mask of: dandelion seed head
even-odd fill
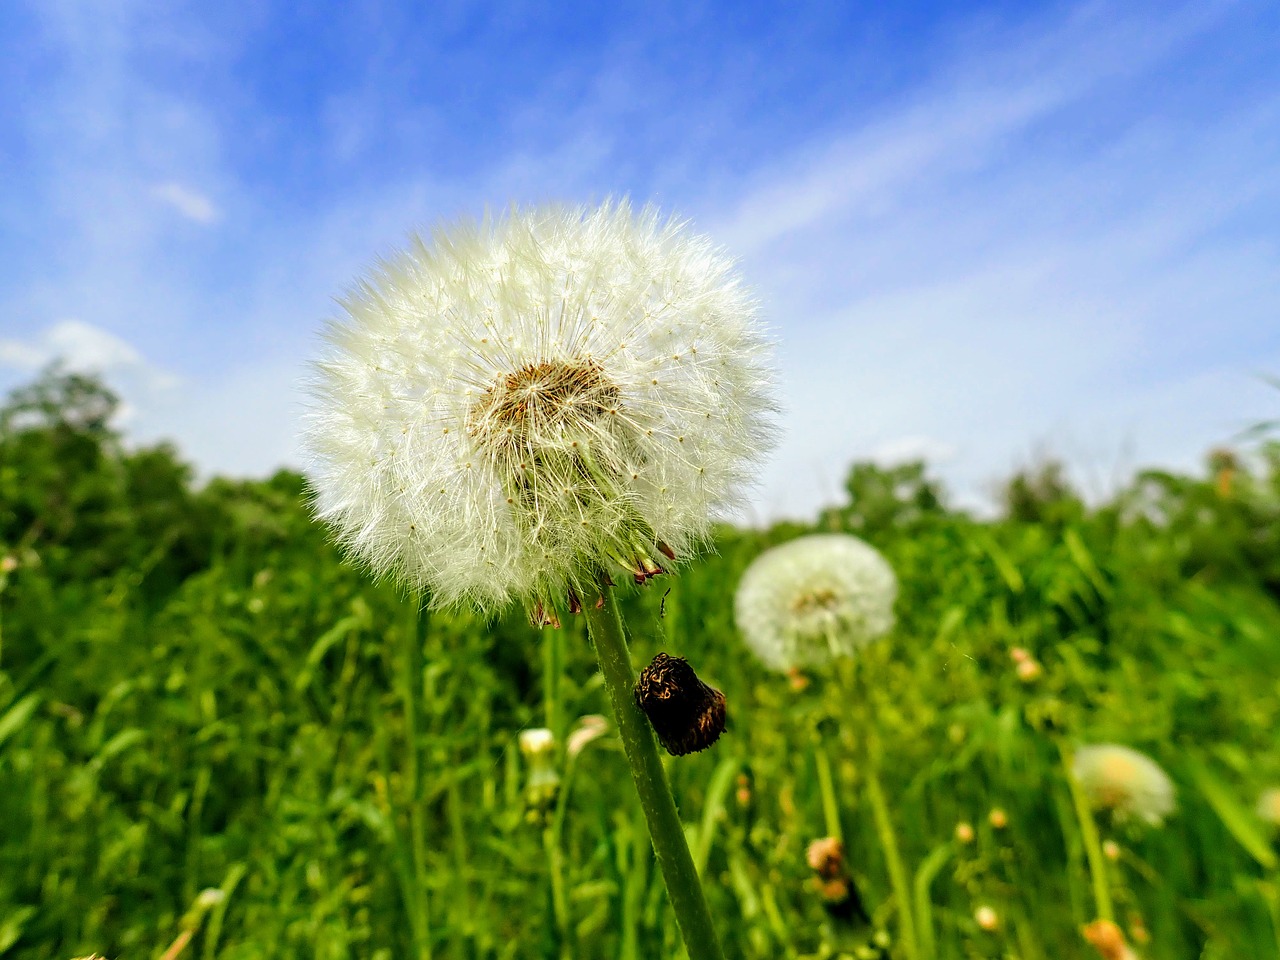
[[[521,210],[440,230],[384,261],[341,301],[342,315],[327,327],[327,352],[313,367],[312,402],[304,438],[315,509],[346,549],[377,573],[393,576],[444,607],[467,602],[491,611],[516,598],[552,610],[594,583],[596,570],[622,566],[641,582],[693,554],[715,519],[731,515],[771,438],[773,405],[768,353],[751,300],[728,257],[683,224],[618,202],[593,209],[554,207]]]
[[[1104,744],[1080,747],[1076,752],[1072,764],[1072,773],[1093,809],[1110,811],[1118,821],[1135,819],[1157,827],[1173,811],[1175,804],[1175,791],[1173,783],[1165,772],[1154,760],[1142,753],[1122,745]]]
[[[888,632],[894,623],[893,607],[898,585],[891,567],[874,548],[852,535],[822,534],[803,537],[765,551],[746,569],[735,596],[735,616],[739,628],[750,647],[765,664],[780,671],[824,664],[835,658],[852,655],[857,649]]]

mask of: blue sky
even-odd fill
[[[54,355],[103,371],[129,401],[125,427],[139,441],[172,436],[203,471],[256,475],[296,461],[297,384],[333,300],[374,257],[397,246],[411,229],[516,201],[595,201],[619,193],[684,214],[740,258],[778,343],[785,437],[748,517],[802,516],[835,499],[851,461],[929,456],[965,503],[981,503],[993,480],[1047,452],[1067,458],[1088,491],[1102,495],[1141,464],[1186,466],[1254,421],[1275,417],[1280,397],[1257,377],[1280,370],[1280,7],[1272,3],[749,4],[181,3],[41,1],[0,7],[0,388],[20,383]]]

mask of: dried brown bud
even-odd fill
[[[870,920],[846,867],[844,844],[836,837],[824,837],[811,842],[806,851],[806,861],[816,875],[812,880],[814,886],[820,894],[824,908],[833,919],[861,924],[869,924]]]
[[[660,742],[671,755],[680,756],[705,749],[717,740],[725,726],[726,710],[724,694],[701,681],[686,660],[659,653],[641,673],[635,688],[636,702],[648,718]]]
[[[1135,960],[1135,955],[1129,948],[1123,933],[1113,921],[1098,919],[1084,926],[1082,932],[1084,939],[1095,948],[1103,960]]]
[[[812,841],[806,850],[806,859],[809,866],[825,881],[843,875],[845,868],[845,855],[843,842],[837,838],[828,836]]]

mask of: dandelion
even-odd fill
[[[391,574],[445,606],[469,602],[486,611],[524,599],[540,622],[555,623],[558,609],[576,610],[597,589],[599,569],[623,570],[640,583],[688,557],[707,534],[711,520],[733,508],[770,433],[770,379],[753,303],[726,256],[678,222],[621,203],[590,210],[559,207],[523,210],[437,234],[384,261],[341,302],[345,314],[328,328],[329,353],[314,366],[313,397],[306,436],[315,509],[347,550],[377,574]]]
[[[1072,774],[1080,786],[1089,804],[1094,810],[1109,810],[1117,821],[1136,819],[1158,827],[1175,807],[1175,787],[1162,768],[1146,755],[1122,745],[1106,744],[1082,747],[1076,751],[1072,766]]]
[[[835,658],[853,655],[857,649],[889,631],[893,624],[893,605],[897,591],[896,577],[885,559],[873,548],[856,537],[842,534],[820,534],[803,537],[766,551],[754,560],[741,579],[735,599],[735,619],[749,646],[764,663],[782,672],[804,666],[819,666]]]
[[[707,536],[713,519],[732,511],[772,433],[770,375],[753,302],[725,255],[681,223],[619,202],[594,209],[555,207],[521,210],[440,232],[387,259],[348,295],[327,333],[328,353],[315,364],[306,436],[314,508],[352,557],[428,596],[435,607],[468,604],[487,612],[521,600],[537,624],[557,625],[563,612],[585,615],[657,856],[691,960],[713,960],[722,956],[652,733],[633,698],[634,671],[611,584],[620,572],[642,584],[687,559]]]
[[[1275,828],[1280,828],[1280,787],[1273,787],[1262,792],[1257,802],[1256,811],[1259,818],[1269,825]]]

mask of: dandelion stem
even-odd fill
[[[827,835],[843,842],[843,834],[830,759],[824,743],[819,739],[814,755]]]
[[[557,795],[555,808],[543,831],[543,845],[547,866],[552,906],[560,957],[572,957],[575,946],[572,937],[571,917],[565,889],[565,857],[563,847],[563,826],[568,779],[567,774]],[[564,658],[564,636],[561,630],[547,631],[543,646],[543,694],[546,727],[554,734],[559,769],[566,770],[564,714],[562,692],[562,682]]]
[[[1098,918],[1103,920],[1114,921],[1114,912],[1106,872],[1106,865],[1093,815],[1083,793],[1072,772],[1069,751],[1061,741],[1058,746],[1080,829],[1091,878]]]
[[[423,653],[428,613],[414,606],[405,622],[401,685],[405,718],[405,761],[404,780],[408,807],[413,881],[412,902],[409,906],[412,920],[411,926],[417,960],[429,960],[431,953],[430,925],[427,894],[427,865],[424,812],[422,807],[420,761],[418,738],[419,704],[423,680],[424,657]]]
[[[584,604],[589,628],[616,720],[618,729],[646,819],[650,837],[687,950],[690,960],[723,960],[723,955],[652,731],[633,698],[635,676],[615,595],[601,584],[605,603],[599,610],[592,604]]]

